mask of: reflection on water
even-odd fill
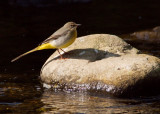
[[[75,113],[80,114],[109,113],[156,113],[160,112],[160,96],[152,97],[148,98],[130,99],[113,98],[115,97],[94,93],[85,92],[81,92],[57,91],[49,90],[47,89],[43,91],[39,84],[27,83],[21,84],[11,83],[5,84],[1,83],[0,94],[1,92],[0,99],[0,113],[40,113],[44,114],[53,113],[69,113],[67,114]]]
[[[46,90],[43,94],[41,99],[41,103],[42,101],[44,105],[41,109],[41,110],[45,110],[44,114],[45,113],[83,113],[87,114],[89,113],[91,114],[96,113],[143,113],[156,112],[160,111],[160,106],[152,107],[155,103],[160,104],[160,102],[157,100],[156,102],[152,102],[154,101],[152,98],[148,99],[140,99],[142,100],[136,99],[121,99],[110,97],[106,97],[99,95],[94,95],[90,93],[84,92],[76,93],[78,92],[55,92],[48,90]]]
[[[39,81],[36,79],[34,74],[17,74],[13,75],[9,74],[0,74],[0,113],[20,113],[35,112],[35,109],[40,107],[44,105],[40,102],[40,98],[42,91],[42,89],[40,83],[36,83]]]

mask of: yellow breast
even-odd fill
[[[77,37],[77,31],[75,30],[73,35],[72,36],[66,43],[59,47],[61,48],[65,48],[72,44],[75,40]]]

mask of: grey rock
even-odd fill
[[[149,43],[156,42],[160,42],[160,26],[158,26],[150,30],[141,31],[132,33],[129,37],[132,37],[133,39],[144,40],[146,42],[151,42]]]
[[[113,35],[103,34],[93,34],[95,35],[90,35],[78,38],[72,45],[65,49],[64,49],[67,53],[63,54],[63,58],[64,57],[69,59],[64,59],[60,61],[58,52],[56,52],[52,55],[49,58],[43,66],[41,72],[41,79],[47,87],[51,87],[55,89],[61,89],[81,91],[106,92],[118,96],[122,96],[129,95],[129,96],[145,94],[149,92],[149,90],[156,92],[159,90],[158,88],[160,81],[160,59],[156,57],[149,55],[143,54],[139,54],[139,50],[126,43],[125,41],[118,37]]]

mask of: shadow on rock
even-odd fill
[[[94,49],[90,48],[86,49],[75,49],[65,53],[63,55],[64,58],[73,59],[81,59],[90,60],[88,61],[92,62],[106,58],[111,57],[119,57],[120,55],[108,52],[101,50]],[[55,60],[61,57],[59,56],[53,59],[54,60]]]
[[[65,53],[62,55],[64,59],[81,59],[88,60],[89,62],[93,62],[106,58],[113,57],[117,57],[121,56],[119,54],[115,54],[110,52],[105,52],[107,51],[100,50],[89,48],[87,49],[75,49]],[[52,59],[48,61],[44,64],[42,69],[48,64],[51,62],[55,60],[60,59],[60,55],[56,57],[55,57]]]

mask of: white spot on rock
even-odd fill
[[[130,70],[132,68],[130,66],[126,66],[125,69]]]
[[[80,56],[86,53],[85,51],[81,51],[83,52],[79,53]]]
[[[96,49],[93,50],[97,53],[98,53],[98,50]]]
[[[45,83],[43,83],[43,87],[48,89],[52,88],[50,87],[52,86]]]
[[[82,38],[79,39],[81,40],[79,41],[84,42],[84,39]]]

